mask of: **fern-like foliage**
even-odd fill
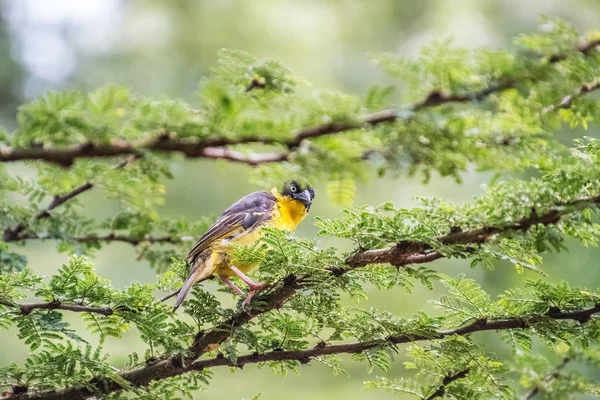
[[[234,50],[222,50],[213,71],[200,83],[198,103],[144,97],[124,87],[110,85],[89,93],[74,91],[51,92],[20,107],[14,132],[0,131],[0,336],[16,335],[29,353],[24,361],[0,366],[0,385],[7,389],[2,400],[26,398],[190,399],[210,385],[212,376],[223,367],[234,369],[253,363],[278,375],[301,372],[303,365],[321,363],[337,375],[347,375],[347,354],[371,373],[387,375],[403,367],[408,371],[402,378],[374,377],[366,386],[421,398],[476,399],[545,396],[552,399],[575,398],[576,394],[599,395],[598,383],[593,379],[600,364],[600,289],[581,287],[545,274],[544,262],[549,253],[564,252],[575,245],[598,246],[600,235],[597,213],[600,205],[600,140],[591,136],[571,140],[600,119],[600,104],[592,92],[600,87],[599,33],[582,37],[563,20],[546,19],[540,32],[518,36],[510,50],[462,50],[445,41],[426,46],[414,57],[372,53],[375,64],[403,85],[401,104],[393,104],[392,87],[372,87],[364,97],[310,87],[279,61]],[[229,258],[235,265],[258,265],[251,277],[267,284],[247,305],[227,287],[209,282],[196,286],[176,313],[159,297],[180,288],[191,267],[183,257],[214,220],[213,216],[198,216],[197,220],[162,218],[157,207],[167,201],[165,179],[171,179],[182,157],[228,160],[252,165],[251,182],[268,189],[292,177],[303,178],[328,194],[315,200],[349,208],[333,219],[317,218],[320,237],[313,241],[273,227],[261,227],[255,244],[227,248]],[[460,183],[464,170],[496,172],[478,196],[459,205],[442,198],[416,198],[414,207],[399,207],[390,202],[350,208],[359,188],[376,178],[420,174],[426,183],[435,173]],[[131,246],[138,259],[146,261],[160,274],[155,283],[132,282],[119,289],[97,274],[92,257],[115,241]],[[41,240],[52,241],[69,259],[45,277],[21,253],[22,247]],[[433,299],[398,316],[371,303],[380,291],[399,304],[416,293]],[[84,195],[102,195],[120,211],[100,221],[90,217]],[[467,275],[468,268],[501,269],[512,281],[499,295],[489,290],[479,269]],[[133,337],[140,349],[107,355],[106,348]],[[28,160],[27,173],[4,167],[6,162]],[[433,261],[452,258],[452,270]]]

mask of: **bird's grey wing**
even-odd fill
[[[271,193],[264,191],[252,193],[242,198],[230,206],[203,235],[189,252],[187,259],[193,262],[199,254],[205,250],[215,241],[234,236],[248,229],[267,220],[275,206],[276,199]]]

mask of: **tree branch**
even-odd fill
[[[600,196],[585,197],[563,204],[559,204],[539,216],[534,210],[529,217],[523,218],[516,222],[505,226],[490,226],[462,232],[454,232],[434,239],[443,245],[472,245],[485,243],[496,235],[516,231],[526,231],[537,225],[548,225],[558,223],[563,216],[584,208],[600,205]],[[357,252],[346,259],[346,264],[351,268],[356,268],[372,264],[389,264],[399,267],[411,264],[427,263],[446,256],[441,253],[432,249],[430,245],[420,242],[404,241],[395,246],[381,249],[363,250]],[[330,271],[337,275],[344,272],[344,269],[337,268]]]
[[[585,56],[587,56],[600,45],[600,39],[596,39],[583,43],[579,44],[577,47],[577,51],[581,53]],[[563,61],[567,58],[567,54],[556,54],[549,57],[548,60],[552,63]]]
[[[303,141],[318,137],[379,124],[409,118],[404,115],[399,115],[395,109],[389,109],[358,117],[357,122],[335,122],[297,131],[288,139],[253,136],[234,139],[228,138],[211,138],[199,140],[177,139],[168,134],[164,134],[152,140],[138,143],[131,143],[120,140],[105,144],[87,143],[65,148],[45,148],[41,147],[23,148],[0,147],[0,162],[8,162],[28,160],[40,160],[68,167],[80,158],[105,158],[123,155],[132,155],[143,158],[145,151],[179,152],[189,158],[222,159],[254,166],[266,163],[281,162],[288,160],[292,153]],[[515,79],[501,78],[498,82],[478,92],[457,94],[445,94],[437,90],[432,91],[426,98],[411,105],[408,109],[413,112],[428,108],[451,103],[463,103],[482,100],[493,94],[515,87]],[[289,151],[283,152],[251,154],[247,155],[228,149],[226,146],[251,143],[281,144],[287,147]],[[577,50],[585,56],[589,55],[599,45],[600,41],[594,40],[577,46]],[[566,59],[566,55],[556,55],[549,58],[549,63],[556,63]]]
[[[558,223],[563,215],[571,213],[576,210],[594,205],[600,204],[600,196],[581,198],[565,204],[558,205],[544,214],[539,215],[535,213],[510,225],[498,227],[484,227],[463,232],[455,232],[436,238],[436,241],[445,245],[464,245],[485,243],[496,235],[513,231],[526,231],[539,224],[546,225]],[[351,268],[357,268],[372,264],[389,264],[399,267],[411,264],[419,264],[431,262],[446,256],[442,253],[435,251],[427,243],[404,241],[395,246],[381,249],[361,250],[346,259],[346,264]],[[142,243],[166,243],[175,244],[186,241],[194,241],[192,237],[146,236],[139,238],[111,233],[103,236],[92,235],[68,237],[64,239],[79,242],[123,242],[136,246]],[[40,237],[34,233],[28,233],[13,238],[3,239],[7,242],[23,240],[52,240],[63,239],[59,237]],[[342,275],[348,268],[333,268],[328,270],[335,275]]]
[[[302,288],[308,288],[313,283],[305,282],[303,278],[290,275],[272,287],[261,300],[261,308],[241,311],[207,331],[199,333],[188,349],[189,356],[175,356],[163,358],[143,367],[121,373],[121,377],[137,387],[147,386],[151,381],[179,375],[194,369],[226,365],[230,365],[230,361],[219,357],[209,360],[197,360],[204,354],[219,347],[231,334],[237,328],[246,324],[259,315],[281,307]],[[463,335],[482,331],[527,328],[542,320],[550,318],[557,320],[573,320],[583,323],[588,322],[592,315],[600,312],[600,304],[591,308],[564,312],[553,310],[545,314],[510,318],[479,320],[457,328],[428,335],[400,334],[391,336],[383,340],[355,343],[317,346],[313,349],[293,351],[275,351],[261,355],[249,355],[238,358],[237,365],[267,361],[291,360],[306,361],[313,357],[330,354],[355,353],[386,344],[399,344],[422,340],[440,339],[452,335]],[[451,233],[437,239],[444,244],[449,245],[484,243],[495,235],[511,231],[525,231],[539,224],[545,225],[557,223],[563,215],[585,207],[594,206],[600,203],[600,196],[582,198],[556,207],[541,215],[535,213],[512,224],[502,227],[485,227],[468,231]],[[421,262],[428,262],[445,256],[441,253],[430,250],[427,244],[415,242],[407,242],[388,249],[366,250],[349,257],[347,262],[350,269],[336,270],[330,269],[333,275],[341,275],[352,269],[375,263],[387,263],[399,266]],[[58,391],[52,391],[19,395],[18,399],[84,399],[94,395],[90,387],[106,393],[118,391],[123,388],[115,382],[104,379],[91,381],[87,387],[73,387]]]
[[[600,313],[600,303],[592,307],[564,312],[552,310],[546,313],[515,317],[492,319],[482,319],[456,328],[434,332],[426,335],[407,333],[399,333],[380,340],[329,345],[321,343],[309,349],[303,350],[272,351],[262,354],[254,353],[238,357],[235,363],[221,355],[214,358],[186,363],[176,359],[170,358],[129,371],[121,372],[120,377],[130,382],[133,387],[144,387],[154,380],[177,376],[191,371],[222,366],[235,367],[241,367],[247,364],[253,364],[274,361],[296,361],[305,364],[315,357],[337,354],[351,354],[360,353],[366,350],[391,345],[411,343],[418,341],[426,341],[437,340],[456,335],[466,335],[478,332],[531,328],[550,319],[558,321],[571,320],[584,324],[590,321],[594,315]],[[57,399],[72,400],[80,400],[89,398],[100,393],[106,394],[118,391],[122,389],[116,382],[103,379],[91,380],[87,386],[76,386],[58,390],[52,390],[37,392],[30,392],[0,398],[0,400],[18,399],[23,400],[53,400]],[[465,376],[469,371],[464,371],[458,374],[444,379],[443,386]],[[224,334],[228,335],[235,326],[228,326]],[[90,388],[97,388],[96,393]]]
[[[579,98],[586,94],[590,93],[596,90],[600,89],[600,78],[592,82],[582,85],[576,93],[569,95],[565,96],[561,101],[561,102],[555,105],[551,105],[543,109],[541,113],[545,114],[555,109],[567,109],[571,108],[574,100]]]
[[[595,49],[599,46],[600,46],[600,39],[596,39],[594,40],[580,44],[578,47],[578,51],[582,53],[587,56],[588,55]]]
[[[230,364],[229,360],[220,359],[197,361],[203,354],[220,346],[236,328],[244,325],[259,315],[281,307],[287,301],[296,294],[298,289],[309,287],[311,283],[304,282],[303,278],[290,275],[278,284],[274,284],[272,290],[265,295],[260,309],[253,309],[246,312],[242,311],[205,332],[200,332],[188,349],[190,355],[185,357],[177,356],[164,358],[140,368],[123,372],[121,377],[136,386],[145,386],[154,380],[179,375],[193,369]],[[384,342],[376,341],[348,344],[318,346],[312,349],[299,351],[277,351],[258,356],[254,355],[239,357],[237,365],[265,361],[290,360],[308,360],[312,357],[329,354],[360,352],[373,347],[380,346],[386,342],[394,344],[405,343],[417,340],[439,339],[454,334],[467,334],[480,331],[525,328],[530,326],[542,317],[548,317],[558,320],[575,320],[585,324],[593,314],[600,312],[600,304],[592,308],[567,312],[553,311],[540,316],[518,317],[476,321],[468,325],[426,336],[403,334],[388,337]],[[545,225],[557,223],[562,216],[585,207],[596,206],[600,201],[600,196],[582,198],[557,206],[540,215],[534,212],[529,216],[509,225],[500,227],[485,227],[468,231],[450,233],[436,239],[444,245],[458,245],[483,243],[496,235],[512,231],[523,231],[528,230],[539,224]],[[404,242],[392,248],[360,251],[347,259],[347,263],[350,269],[338,270],[331,269],[332,275],[340,275],[352,269],[375,263],[387,263],[398,266],[414,263],[429,262],[445,256],[430,249],[428,244],[416,242]],[[82,399],[93,395],[89,388],[72,387],[61,391],[43,392],[17,398],[46,399],[62,398],[67,399]],[[123,389],[115,382],[103,380],[91,382],[89,386],[108,393]]]
[[[96,184],[92,181],[88,181],[63,195],[55,195],[52,201],[46,208],[39,211],[33,218],[34,222],[51,216],[51,211],[79,195],[93,188]],[[20,240],[19,236],[29,225],[22,223],[12,228],[8,227],[3,231],[3,242],[10,242]],[[113,168],[118,169],[123,168],[132,161],[132,157],[128,157]]]
[[[93,307],[82,305],[64,303],[56,300],[54,301],[38,303],[30,303],[24,304],[8,302],[9,301],[0,300],[0,305],[18,309],[20,314],[27,315],[36,309],[51,310],[61,310],[77,312],[97,313],[106,316],[111,316],[115,311],[109,307]]]
[[[464,369],[466,370],[460,371],[455,374],[444,377],[441,385],[437,389],[437,390],[423,400],[432,400],[439,397],[443,397],[445,395],[447,386],[456,381],[465,378],[468,373],[469,373],[469,369]]]
[[[63,204],[69,200],[93,188],[94,183],[90,182],[87,182],[82,185],[63,195],[55,195],[50,204],[44,209],[39,211],[33,218],[35,220],[40,220],[51,216],[50,211]],[[3,231],[3,241],[8,242],[18,240],[20,234],[27,228],[27,224],[20,224],[12,228],[8,227]]]
[[[350,354],[359,353],[374,348],[390,345],[411,343],[419,341],[427,341],[443,339],[455,335],[461,336],[483,331],[498,331],[516,329],[524,329],[533,327],[538,323],[551,319],[559,321],[567,320],[576,321],[583,324],[589,322],[593,315],[600,313],[600,303],[592,307],[568,312],[552,311],[542,314],[536,314],[528,316],[478,320],[454,329],[444,330],[425,335],[405,333],[393,335],[381,340],[330,345],[321,343],[310,349],[305,350],[271,351],[264,354],[252,354],[238,357],[235,364],[230,360],[220,356],[211,359],[194,361],[190,369],[199,369],[220,366],[235,366],[240,367],[244,365],[270,361],[276,361],[293,360],[305,363],[312,358],[325,355],[340,354]],[[469,371],[462,371],[466,374]]]
[[[188,241],[192,241],[195,239],[191,237],[151,236],[135,237],[124,235],[120,235],[113,233],[101,236],[96,235],[74,236],[64,238],[51,236],[45,237],[41,237],[34,233],[29,233],[18,236],[15,240],[9,240],[9,241],[32,240],[67,240],[84,243],[89,242],[123,242],[136,246],[142,243],[152,243],[150,244],[164,243],[175,244]]]
[[[76,159],[83,158],[104,158],[122,155],[134,155],[142,158],[145,151],[179,152],[189,158],[221,159],[255,166],[266,163],[281,162],[288,160],[292,150],[299,146],[304,140],[358,128],[367,125],[373,126],[388,121],[397,119],[395,110],[385,110],[379,112],[362,116],[359,123],[332,123],[298,131],[291,139],[285,140],[275,138],[257,137],[248,137],[236,139],[222,138],[199,140],[185,140],[172,138],[168,135],[164,135],[150,141],[138,143],[128,143],[120,141],[114,141],[109,144],[95,144],[91,143],[64,148],[0,148],[0,162],[7,162],[29,160],[39,160],[53,163],[67,167],[73,164]],[[251,143],[274,144],[284,144],[290,151],[281,152],[245,154],[228,149],[226,146]]]
[[[529,400],[533,398],[538,394],[548,387],[551,382],[559,377],[561,373],[564,368],[571,360],[569,357],[565,357],[562,361],[560,365],[553,371],[544,377],[544,379],[539,383],[529,392],[521,398],[524,400]]]
[[[231,150],[226,147],[206,147],[202,153],[202,157],[210,159],[221,159],[246,164],[251,166],[255,166],[266,163],[281,162],[286,161],[291,154],[291,152],[279,153],[274,152],[272,153],[254,153],[246,155],[240,152]]]

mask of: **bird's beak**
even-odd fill
[[[308,189],[293,195],[292,197],[296,200],[301,201],[305,206],[309,207],[312,202],[312,196]]]

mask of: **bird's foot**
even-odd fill
[[[262,290],[267,287],[267,283],[254,283],[251,285],[249,285],[250,289],[250,291],[244,300],[242,304],[242,308],[245,309],[248,307],[251,301],[255,294],[261,290]]]

